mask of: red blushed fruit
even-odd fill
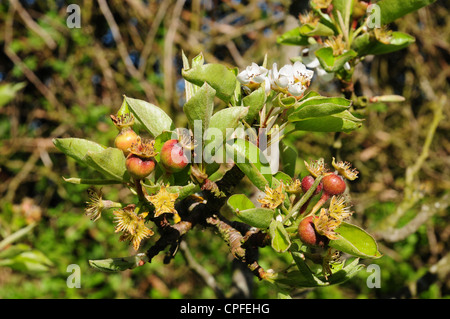
[[[125,129],[120,132],[117,136],[114,143],[116,148],[117,148],[123,151],[125,155],[128,155],[129,153],[128,149],[130,148],[132,144],[137,142],[137,139],[138,135],[131,129]]]
[[[346,187],[346,185],[343,179],[337,175],[335,174],[330,174],[325,176],[324,176],[322,180],[323,188],[324,192],[325,192],[330,195],[337,195],[341,194],[345,191]]]
[[[301,221],[298,227],[298,233],[301,241],[306,245],[312,247],[324,247],[328,244],[329,240],[326,236],[320,235],[315,229],[313,221],[314,216],[308,216]]]
[[[301,182],[301,185],[303,192],[307,192],[313,184],[315,181],[314,177],[310,175],[308,175],[303,178]],[[316,195],[320,193],[322,189],[322,183],[319,183],[319,184],[315,190],[313,195]]]
[[[176,139],[172,139],[165,142],[161,150],[160,155],[160,162],[166,170],[171,173],[175,173],[181,171],[186,167],[188,163],[188,159],[184,153],[184,149],[183,148]]]
[[[128,171],[133,178],[138,179],[143,179],[149,175],[154,169],[156,164],[154,159],[143,159],[133,154],[131,154],[127,157],[126,162],[126,166]]]

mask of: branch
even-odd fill
[[[188,265],[205,283],[207,285],[212,288],[215,293],[217,298],[223,299],[225,296],[222,290],[218,285],[214,277],[203,267],[198,263],[192,255],[190,251],[186,242],[181,240],[180,247],[180,251],[185,260]]]

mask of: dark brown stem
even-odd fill
[[[144,201],[145,199],[145,197],[142,185],[140,179],[135,179],[134,181],[137,194],[140,201]]]
[[[253,274],[257,276],[260,280],[272,277],[272,275],[264,270],[259,264],[257,260],[258,256],[258,251],[256,247],[248,245],[248,242],[244,240],[244,236],[237,229],[232,226],[230,222],[221,216],[214,215],[207,218],[206,222],[217,230],[223,240],[227,243],[234,258],[246,264]],[[243,243],[247,243],[244,247]]]

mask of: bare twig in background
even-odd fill
[[[179,25],[179,21],[181,13],[185,0],[177,0],[177,1],[173,9],[164,44],[164,55],[163,59],[164,71],[164,92],[166,103],[169,103],[169,108],[172,103],[172,99],[174,98],[173,89],[174,91],[174,80],[175,76],[174,69],[174,39]]]
[[[450,203],[450,195],[446,194],[441,198],[432,203],[423,204],[419,210],[416,216],[404,226],[400,228],[390,228],[386,230],[375,232],[373,234],[376,238],[384,240],[390,242],[397,242],[403,240],[409,236],[417,231],[419,227],[423,225],[430,218],[434,215],[440,212],[444,211],[449,207]]]
[[[151,102],[156,103],[156,98],[152,88],[143,76],[135,67],[130,57],[126,46],[121,35],[119,27],[115,21],[112,12],[111,12],[107,3],[105,0],[98,0],[99,5],[101,10],[111,29],[112,34],[116,42],[119,53],[125,65],[127,70],[130,74],[132,76],[139,80],[144,89],[148,99]]]
[[[11,0],[12,5],[18,13],[28,28],[29,29],[36,33],[44,40],[46,44],[51,50],[55,49],[57,45],[49,33],[48,33],[36,23],[28,13],[23,7],[18,0]]]
[[[185,259],[187,264],[209,287],[213,290],[217,298],[224,298],[225,296],[222,290],[215,279],[203,266],[198,263],[192,255],[186,242],[183,240],[180,244],[180,251]]]

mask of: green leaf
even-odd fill
[[[287,184],[289,184],[293,181],[292,180],[291,176],[290,176],[284,172],[280,171],[277,172],[277,173],[273,175],[273,179],[274,177],[277,181],[282,182],[286,185]]]
[[[352,59],[356,57],[358,53],[352,50],[349,50],[341,55],[337,56],[333,56],[333,49],[330,47],[324,47],[315,51],[315,54],[324,70],[328,72],[337,72],[343,68],[345,63],[349,62]]]
[[[243,194],[235,194],[228,198],[227,204],[233,211],[233,212],[250,209],[255,208],[255,206],[251,200],[246,196]]]
[[[39,273],[48,271],[53,264],[41,251],[35,250],[27,250],[29,251],[24,251],[18,254],[13,257],[8,259],[4,259],[0,260],[0,266],[7,266],[11,268],[19,271],[35,273]]]
[[[136,119],[141,122],[145,129],[150,133],[152,137],[156,137],[164,131],[170,131],[176,128],[175,127],[171,119],[162,109],[157,106],[142,100],[125,97],[126,102]]]
[[[348,111],[343,112],[339,113],[328,116],[322,117],[312,118],[295,122],[295,129],[299,130],[317,132],[343,132],[348,133],[361,127],[361,120],[356,118]]]
[[[35,223],[31,223],[31,224],[27,226],[20,229],[4,238],[0,241],[0,251],[4,249],[6,247],[10,245],[14,242],[18,240],[30,232],[37,224]]]
[[[270,224],[269,227],[269,232],[271,239],[271,245],[273,249],[277,252],[281,253],[287,251],[291,244],[290,238],[288,234],[281,221],[279,221],[275,219],[273,219]]]
[[[192,130],[194,130],[194,123],[197,121],[201,121],[202,132],[206,132],[209,125],[210,120],[213,113],[214,105],[214,99],[216,92],[212,87],[205,83],[185,104],[183,108],[184,111],[188,120],[188,122]]]
[[[243,222],[253,227],[261,229],[265,229],[269,227],[273,218],[274,212],[273,210],[265,208],[250,208],[245,210],[239,210],[235,211],[235,215]]]
[[[333,36],[335,31],[324,24],[323,24],[319,22],[315,25],[307,24],[300,26],[299,30],[299,34],[305,36]]]
[[[99,260],[89,260],[90,266],[98,270],[106,272],[115,272],[122,271],[135,268],[139,266],[144,262],[148,262],[148,258],[143,254],[139,254],[137,255],[128,257],[116,258],[111,258]]]
[[[349,254],[357,257],[374,259],[382,257],[378,250],[378,246],[375,240],[367,232],[360,228],[354,225],[344,222],[335,230],[338,235],[339,239],[335,240],[330,240],[329,246],[338,250]]]
[[[203,152],[206,162],[209,163],[212,161],[212,156],[217,155],[218,156],[223,153],[224,142],[230,137],[243,118],[248,114],[248,107],[229,107],[217,112],[212,116],[209,124],[209,128],[207,132],[203,132],[205,141],[204,142],[204,148]]]
[[[261,87],[254,91],[249,95],[243,98],[243,104],[244,106],[248,106],[248,112],[246,116],[245,115],[245,120],[248,124],[252,124],[255,119],[259,114],[259,112],[262,108],[264,105],[266,101],[266,97],[265,90],[264,86],[261,86]]]
[[[299,270],[291,274],[292,277],[295,278],[296,286],[305,287],[313,287],[326,285],[326,283],[319,279],[316,275],[312,273],[306,262],[302,253],[295,251],[291,251],[291,254],[296,265]]]
[[[350,262],[351,263],[346,262],[346,264],[342,269],[338,270],[332,274],[329,278],[329,284],[332,285],[344,283],[354,277],[358,272],[364,268],[364,265],[360,264],[359,263],[359,258],[354,258],[353,260],[349,258]]]
[[[431,4],[437,0],[383,0],[376,2],[380,9],[380,16],[382,25],[389,24],[397,19],[417,10],[421,8]]]
[[[68,156],[76,160],[79,164],[87,165],[85,159],[85,155],[89,152],[97,152],[104,151],[105,147],[97,143],[85,139],[75,138],[53,138],[53,144],[62,152]]]
[[[348,15],[352,15],[353,3],[354,0],[333,0],[332,3],[333,8],[333,12],[340,11],[342,15],[342,18],[345,18],[347,9],[349,10]]]
[[[216,94],[219,98],[227,103],[233,95],[236,85],[236,76],[233,72],[223,65],[219,64],[207,64],[203,65],[198,65],[187,70],[183,69],[182,74],[183,78],[192,83],[199,86],[203,86],[206,81],[210,86],[216,90]]]
[[[359,56],[370,55],[378,55],[385,54],[397,51],[405,48],[411,44],[415,42],[415,38],[408,34],[400,32],[394,31],[391,37],[390,43],[386,44],[378,41],[368,33],[356,37],[352,44],[352,48],[353,48],[357,51]]]
[[[351,105],[351,101],[343,98],[332,98],[320,96],[314,96],[310,98],[302,101],[289,116],[288,118],[290,122],[298,121],[310,118],[314,118],[327,116],[340,113],[348,109]]]
[[[288,175],[293,178],[295,176],[296,170],[296,165],[298,154],[297,150],[293,147],[282,142],[280,144],[280,158],[284,173]]]
[[[233,160],[240,169],[258,189],[264,191],[266,185],[271,185],[272,179],[270,166],[262,151],[254,144],[246,140],[237,138],[226,144],[226,153],[228,157]]]
[[[185,87],[186,101],[189,101],[191,98],[197,91],[200,87],[191,83],[190,82],[185,80]],[[202,53],[201,53],[192,59],[192,67],[204,65],[204,58]],[[188,60],[183,51],[182,50],[183,69],[188,70],[186,69],[190,69],[189,61]]]
[[[125,157],[122,151],[116,148],[108,148],[98,152],[88,151],[84,159],[87,164],[101,173],[108,179],[120,181],[127,180],[127,171],[125,163]]]
[[[309,38],[310,37],[300,34],[300,27],[297,27],[293,29],[286,32],[277,38],[277,43],[286,45],[290,45],[305,46],[309,44],[308,40]]]

